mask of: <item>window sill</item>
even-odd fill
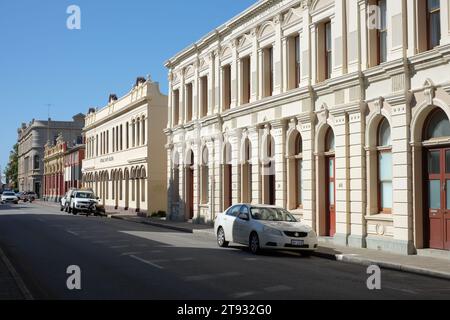
[[[365,216],[365,219],[368,221],[382,221],[393,222],[393,216],[392,214],[380,213],[379,214],[375,214],[367,216]]]

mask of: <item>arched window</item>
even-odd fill
[[[139,146],[140,146],[140,136],[141,138],[140,129],[140,118],[138,118],[136,122],[136,134],[137,140],[136,145]]]
[[[223,170],[223,209],[225,210],[231,206],[233,201],[232,200],[232,178],[233,174],[232,165],[232,147],[230,143],[226,143],[223,149],[223,166],[222,164]]]
[[[327,133],[326,140],[326,152],[334,152],[335,150],[335,138],[333,130],[330,128]]]
[[[40,168],[40,159],[39,155],[35,155],[34,158],[34,164],[33,169],[35,170],[39,170]]]
[[[203,150],[202,155],[202,160],[201,158],[202,163],[201,168],[201,203],[206,205],[209,201],[209,153],[207,148],[206,146]]]
[[[302,139],[300,134],[297,134],[295,141],[295,165],[296,179],[295,183],[296,189],[296,207],[299,208],[303,206],[303,159],[302,155],[303,151],[303,146]]]
[[[448,118],[445,112],[441,109],[438,109],[433,112],[429,118],[428,123],[425,134],[425,140],[429,140],[444,137],[450,137],[450,123]]]
[[[242,171],[241,175],[242,183],[242,201],[245,203],[252,203],[252,168],[251,159],[252,155],[251,150],[251,141],[247,138],[244,143],[244,154],[242,166]]]
[[[262,168],[264,192],[263,193],[263,203],[269,205],[275,205],[276,201],[275,196],[275,162],[274,158],[275,154],[275,143],[274,139],[270,134],[266,138],[266,143],[263,157],[263,168]]]
[[[126,149],[129,149],[130,145],[129,140],[129,130],[130,130],[129,126],[129,122],[126,122],[125,128],[126,132],[125,131],[126,137]]]
[[[141,185],[141,201],[144,202],[146,201],[146,180],[147,182],[146,176],[146,172],[145,168],[142,168],[141,171],[141,175],[140,179]]]
[[[132,129],[131,127],[132,133],[132,147],[135,147],[136,145],[136,139],[135,120],[133,120],[132,123]]]
[[[393,200],[392,176],[392,153],[391,130],[388,120],[384,118],[379,125],[378,130],[377,153],[378,151],[378,203],[379,211],[385,213],[391,213]]]
[[[146,120],[144,116],[142,119],[142,145],[145,145],[146,141]]]

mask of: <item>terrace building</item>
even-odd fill
[[[337,244],[412,254],[425,248],[450,250],[450,186],[448,178],[450,163],[450,30],[449,1],[429,0],[388,1],[384,0],[261,0],[167,61],[166,66],[169,70],[169,116],[167,130],[169,212],[172,219],[212,222],[219,213],[238,202],[274,204],[288,209],[314,228],[323,239]]]
[[[160,93],[159,84],[143,78],[138,78],[131,91],[119,100],[115,94],[110,96],[108,105],[98,110],[91,109],[86,118],[86,125],[83,131],[86,140],[86,158],[83,162],[83,186],[92,188],[100,198],[107,211],[112,212],[122,212],[126,211],[144,215],[151,214],[157,211],[166,211],[167,198],[166,183],[166,167],[165,138],[163,130],[167,122],[167,96]]]

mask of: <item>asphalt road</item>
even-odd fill
[[[27,204],[15,205],[0,205],[0,247],[5,251],[35,299],[163,299],[192,300],[219,299],[228,300],[249,299],[253,300],[280,299],[288,300],[307,299],[450,299],[450,281],[387,270],[382,270],[382,290],[368,291],[366,284],[368,276],[364,267],[314,257],[306,258],[290,253],[266,253],[261,256],[252,256],[245,248],[237,246],[227,249],[218,249],[214,240],[204,236],[181,233],[119,220],[62,214],[56,209]],[[72,265],[80,266],[81,272],[81,290],[68,290],[66,283],[68,277],[67,268]]]

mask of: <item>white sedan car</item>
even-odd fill
[[[223,213],[218,216],[215,221],[215,233],[217,236],[217,242],[220,247],[226,247],[232,242],[249,246],[252,253],[256,254],[262,249],[289,250],[300,251],[302,255],[309,256],[317,249],[318,243],[317,235],[312,228],[297,221],[294,216],[285,209],[273,206],[259,205],[239,204],[231,207]]]
[[[14,192],[5,191],[1,196],[1,201],[3,204],[7,203],[11,203],[18,204],[19,199]]]

